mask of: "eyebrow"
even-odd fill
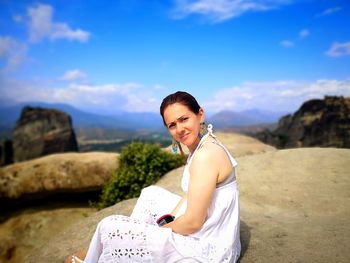
[[[186,115],[183,115],[179,117],[174,121],[173,121],[169,123],[167,123],[167,127],[168,126],[176,122],[177,119],[178,120],[186,117]]]

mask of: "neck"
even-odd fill
[[[193,144],[189,146],[187,146],[188,150],[189,150],[190,154],[193,154],[194,150],[195,151],[201,140],[200,137],[197,137],[197,138]]]

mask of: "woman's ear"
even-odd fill
[[[200,108],[199,111],[198,115],[200,116],[200,121],[201,123],[205,121],[205,113],[203,108]]]

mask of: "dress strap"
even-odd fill
[[[237,166],[237,162],[236,161],[232,156],[226,147],[219,141],[218,141],[216,136],[213,132],[213,126],[212,124],[208,124],[207,129],[208,133],[204,136],[197,147],[197,149],[196,150],[203,146],[203,144],[208,143],[210,142],[218,145],[223,148],[226,153],[228,156],[231,162],[233,167]],[[204,140],[209,136],[210,136],[215,140],[209,141]]]
[[[230,160],[233,167],[234,168],[238,165],[236,161],[232,156],[227,149],[221,142],[217,140],[216,136],[213,133],[213,126],[214,125],[210,124],[207,127],[207,131],[208,131],[201,139],[197,147],[193,153],[189,155],[186,164],[181,182],[181,185],[184,192],[188,192],[189,176],[190,176],[189,169],[191,162],[196,151],[204,144],[208,142],[214,143],[222,147],[228,156]],[[235,169],[233,169],[232,175],[230,176],[225,180],[217,185],[217,189],[218,188],[232,182],[236,180],[236,174]],[[213,140],[205,140],[210,136],[211,136]]]
[[[208,129],[208,134],[213,137],[216,138],[216,137],[213,133],[213,125],[212,124],[208,124],[207,131]]]

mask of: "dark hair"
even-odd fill
[[[189,110],[196,114],[198,114],[201,107],[200,106],[195,98],[190,94],[186,92],[182,91],[178,91],[172,94],[171,94],[164,98],[161,104],[160,109],[160,113],[163,119],[163,122],[165,126],[166,124],[164,118],[164,112],[166,108],[170,105],[177,103],[179,103],[183,105],[188,107]]]

